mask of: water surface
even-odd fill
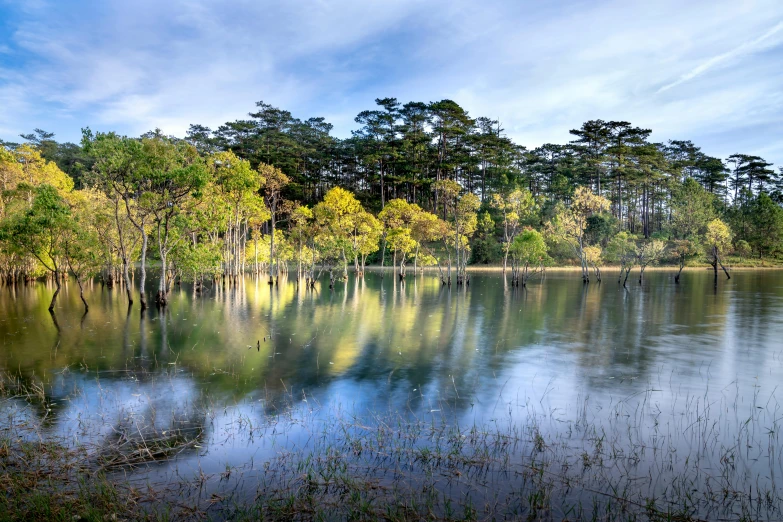
[[[175,289],[165,310],[128,308],[124,292],[93,283],[85,294],[91,309],[85,316],[75,283],[65,286],[53,319],[47,309],[52,289],[43,283],[0,289],[0,369],[31,382],[44,382],[49,396],[49,406],[36,408],[26,403],[3,404],[15,415],[39,419],[46,434],[99,444],[116,436],[118,426],[165,429],[175,423],[199,427],[199,443],[148,471],[160,476],[197,470],[217,472],[231,466],[248,469],[288,448],[306,448],[315,430],[306,424],[280,435],[254,436],[249,426],[268,425],[269,418],[298,411],[313,422],[343,414],[366,418],[389,413],[450,425],[512,428],[532,421],[545,435],[570,438],[574,423],[589,424],[629,451],[647,437],[661,437],[661,447],[686,456],[697,450],[707,477],[695,479],[701,485],[718,475],[729,450],[746,480],[774,487],[775,476],[783,474],[776,433],[781,414],[776,395],[783,378],[783,271],[738,271],[715,288],[709,271],[686,271],[677,286],[670,271],[648,272],[643,285],[619,286],[614,273],[605,274],[603,284],[582,285],[577,273],[553,272],[521,289],[508,286],[499,272],[474,273],[469,288],[445,288],[433,274],[409,278],[405,284],[375,272],[311,292],[286,279],[275,287],[249,277],[237,288],[212,287],[203,295],[195,295],[187,283]],[[652,476],[656,457],[642,457],[637,472]],[[673,477],[687,462],[671,457]]]

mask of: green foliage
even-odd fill
[[[15,244],[19,248],[37,259],[46,270],[53,272],[60,270],[58,258],[64,254],[64,239],[70,231],[73,224],[71,219],[70,208],[54,186],[43,184],[34,189],[34,198],[30,207],[27,211],[4,222],[0,234],[0,241]],[[23,185],[22,190],[28,190]]]
[[[740,239],[735,242],[733,249],[736,254],[742,259],[748,257],[752,253],[752,249],[750,244],[746,241]]]
[[[715,218],[714,201],[714,195],[708,192],[692,178],[688,178],[674,193],[672,201],[672,227],[675,237],[682,239],[690,237],[697,237],[703,235],[709,222]]]
[[[677,240],[674,240],[672,244],[672,253],[674,257],[676,257],[681,266],[686,266],[691,261],[697,258],[703,254],[703,245],[698,240],[688,239],[681,239]]]
[[[637,238],[633,235],[626,231],[621,231],[611,238],[604,252],[604,260],[624,266],[634,263],[637,257],[637,247],[636,242]]]
[[[589,244],[605,246],[614,233],[617,231],[618,225],[617,220],[609,214],[603,213],[590,215],[587,219],[587,224],[585,230],[585,236],[586,240]]]
[[[495,224],[490,215],[486,210],[480,215],[477,225],[477,233],[472,243],[471,256],[470,260],[471,264],[487,264],[497,262],[501,256],[501,246],[495,238]]]
[[[750,225],[747,231],[747,241],[760,256],[774,254],[783,251],[783,209],[777,204],[765,193],[760,193],[749,205]]]
[[[551,260],[547,253],[547,247],[542,234],[536,230],[527,228],[517,236],[512,244],[510,251],[511,256],[515,263],[525,265],[547,265]]]
[[[730,248],[733,235],[731,230],[727,224],[719,219],[713,219],[707,226],[707,230],[705,236],[705,243],[708,248],[714,250],[718,253],[723,253]]]
[[[324,264],[362,265],[369,259],[387,260],[389,251],[403,262],[412,259],[464,271],[466,263],[507,263],[516,240],[527,226],[544,232],[550,254],[560,261],[570,257],[585,268],[603,261],[623,264],[644,263],[663,241],[673,259],[683,265],[733,248],[739,256],[774,256],[783,252],[783,182],[780,172],[758,155],[734,154],[724,161],[706,155],[689,140],[650,143],[650,131],[622,121],[590,120],[571,132],[575,140],[567,144],[546,144],[529,151],[511,141],[496,119],[472,115],[453,100],[403,103],[394,98],[378,98],[374,107],[356,116],[357,129],[348,140],[332,137],[332,126],[322,118],[297,119],[287,111],[259,101],[248,119],[229,122],[214,130],[193,124],[184,139],[164,135],[158,130],[134,138],[84,129],[81,145],[57,143],[51,133],[38,129],[22,136],[26,144],[0,144],[0,225],[3,231],[0,272],[9,278],[36,277],[57,261],[87,275],[143,262],[142,245],[156,250],[155,256],[183,277],[238,276],[260,247],[269,248],[268,263]],[[29,217],[33,211],[40,218],[45,197],[38,188],[50,185],[70,214],[68,227],[46,247],[47,227]]]

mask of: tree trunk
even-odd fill
[[[724,272],[727,277],[727,279],[730,279],[731,277],[728,271],[725,266],[724,266],[720,260],[719,256],[718,258],[718,263]]]
[[[129,263],[127,259],[123,259],[123,274],[126,287],[126,291],[128,299],[129,306],[133,305],[132,291],[132,287],[129,274]]]
[[[166,298],[168,285],[167,284],[167,258],[165,254],[161,253],[161,274],[159,284],[159,288],[157,296],[157,303],[165,307],[167,299]]]
[[[298,247],[297,266],[297,283],[301,277],[302,269],[302,245],[300,240]]]
[[[83,285],[80,277],[76,277],[77,283],[79,287],[80,293],[80,298],[84,305],[85,309],[85,313],[87,313],[89,309],[88,303],[87,302],[84,296],[83,289]]]
[[[142,310],[147,309],[147,304],[145,288],[146,280],[146,257],[148,245],[148,235],[144,232],[142,226],[142,248],[141,253],[140,276],[140,305]]]
[[[269,285],[273,284],[273,278],[275,270],[274,269],[274,244],[275,226],[274,211],[273,209],[271,222],[270,249],[270,272]]]
[[[61,289],[61,283],[59,275],[59,271],[56,269],[54,273],[55,277],[54,276],[56,287],[56,289],[52,297],[48,310],[53,313],[58,295]]]
[[[382,248],[381,251],[382,251],[381,258],[381,278],[385,277],[384,276],[383,267],[384,269],[385,259],[386,241],[386,237],[384,233]]]
[[[717,257],[716,257],[711,264],[712,264],[714,271],[714,284],[717,288],[718,281],[717,262]]]

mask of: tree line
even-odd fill
[[[498,120],[472,117],[454,101],[400,103],[395,98],[382,98],[374,109],[360,112],[350,139],[332,137],[332,126],[321,117],[302,120],[260,101],[246,119],[227,123],[214,130],[193,124],[182,139],[154,130],[136,138],[83,129],[81,144],[58,143],[52,134],[39,129],[21,136],[25,142],[0,145],[0,242],[2,279],[14,283],[48,275],[56,282],[52,310],[64,275],[70,272],[79,285],[98,274],[107,285],[121,284],[131,305],[137,296],[142,308],[147,307],[146,280],[150,259],[160,266],[155,302],[164,306],[174,281],[191,280],[200,292],[206,280],[234,284],[246,273],[267,274],[272,285],[283,272],[295,271],[297,280],[311,288],[323,273],[330,274],[330,286],[350,268],[361,274],[368,263],[390,264],[403,279],[409,267],[435,266],[444,285],[469,285],[468,263],[500,263],[514,285],[522,285],[552,262],[577,262],[584,281],[601,278],[601,265],[618,264],[625,285],[632,268],[639,267],[640,283],[648,266],[665,260],[682,267],[701,259],[713,266],[716,280],[725,255],[775,257],[783,245],[783,173],[758,156],[736,154],[724,159],[707,156],[690,141],[649,142],[651,131],[624,122],[592,120],[571,131],[573,141],[527,149],[506,136]]]

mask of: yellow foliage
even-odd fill
[[[731,244],[732,236],[732,232],[728,225],[719,219],[715,219],[708,224],[705,239],[709,247],[716,248],[719,252],[727,250]]]

